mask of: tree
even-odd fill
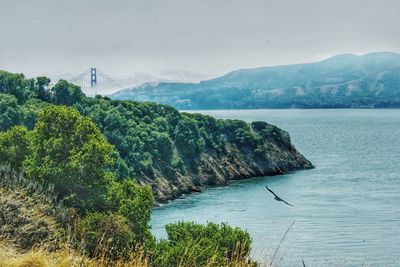
[[[25,79],[24,75],[22,74],[15,74],[0,70],[0,93],[10,94],[15,96],[17,98],[18,102],[18,103],[22,103],[25,101],[27,93],[28,93],[28,86],[30,82],[30,80]]]
[[[184,115],[178,123],[175,130],[175,141],[178,148],[181,153],[186,157],[192,157],[197,156],[203,151],[204,147],[204,140],[201,138],[198,127],[195,120],[185,116]]]
[[[19,169],[22,167],[22,163],[28,153],[29,140],[28,135],[28,131],[25,127],[21,126],[16,126],[5,132],[0,132],[0,163],[9,164],[12,168]]]
[[[32,133],[32,140],[30,148],[31,153],[24,163],[24,169],[29,176],[36,179],[54,184],[56,191],[71,205],[77,207],[82,210],[97,210],[102,208],[104,195],[100,192],[105,192],[107,174],[106,169],[111,163],[111,153],[113,148],[105,139],[99,130],[90,119],[82,116],[75,109],[62,106],[48,106],[39,114],[37,123]]]
[[[51,80],[47,77],[41,76],[36,78],[36,83],[38,91],[38,98],[44,101],[49,101],[50,99],[50,94],[49,85]]]
[[[154,147],[152,155],[153,154],[155,155],[162,160],[164,164],[169,164],[171,161],[173,154],[173,144],[167,133],[164,133],[154,132],[154,136],[152,142]]]
[[[9,129],[10,127],[14,125],[18,125],[20,123],[21,111],[16,98],[15,96],[8,94],[0,94],[0,131],[4,131]]]
[[[52,99],[55,104],[66,105],[70,106],[75,104],[81,102],[84,96],[84,95],[79,86],[74,85],[64,80],[60,80],[52,89],[53,94]]]
[[[108,187],[107,201],[109,209],[127,218],[128,222],[136,237],[136,241],[143,243],[150,241],[152,241],[152,237],[149,225],[151,213],[151,209],[153,205],[153,199],[151,187],[138,185],[137,182],[132,179],[126,179],[121,182],[114,182]]]

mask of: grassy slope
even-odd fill
[[[66,216],[66,209],[55,199],[53,191],[51,187],[47,187],[26,179],[22,176],[10,170],[8,167],[0,166],[0,267],[50,267],[85,266],[89,267],[100,266],[110,266],[108,262],[103,258],[93,259],[88,258],[72,248],[70,241],[70,236],[67,230],[69,227],[65,220]],[[146,259],[139,255],[134,255],[131,261],[127,262],[113,263],[117,266],[148,266]]]
[[[55,199],[51,187],[47,187],[26,179],[22,176],[13,172],[7,167],[0,166],[0,267],[67,267],[71,266],[102,267],[110,266],[123,267],[141,267],[152,266],[142,251],[131,254],[129,259],[111,262],[102,253],[94,258],[90,258],[84,255],[70,242],[71,238],[66,229],[70,228],[65,220],[67,212]],[[190,249],[197,249],[196,243],[193,247],[182,253],[182,260],[178,266],[190,266],[190,262],[196,262],[196,254]],[[254,266],[253,264],[249,265],[245,262],[233,259],[225,266]],[[214,258],[210,257],[208,266],[217,266],[214,262]]]

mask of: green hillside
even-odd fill
[[[322,61],[314,63],[289,65],[237,70],[220,77],[198,83],[170,83],[146,84],[136,87],[119,91],[111,95],[111,99],[121,99],[143,101],[151,101],[171,105],[179,109],[242,109],[267,108],[377,108],[400,107],[400,54],[385,52],[372,53],[361,56],[350,54],[337,55]]]

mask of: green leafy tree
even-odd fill
[[[29,135],[28,131],[25,127],[21,126],[14,126],[9,130],[5,132],[0,132],[0,163],[4,163],[9,165],[13,168],[20,169],[25,158],[28,153],[29,139]]]
[[[26,101],[21,107],[21,124],[22,124],[30,130],[34,130],[33,129],[36,123],[38,115],[44,108],[51,105],[38,99],[33,98]]]
[[[56,190],[69,204],[84,209],[100,209],[102,205],[102,198],[105,198],[102,194],[105,190],[107,174],[105,170],[111,163],[111,153],[113,148],[105,139],[99,130],[89,118],[83,117],[74,109],[62,106],[48,106],[39,114],[37,123],[32,133],[32,140],[30,148],[31,152],[24,164],[24,169],[29,176],[42,181],[54,184]]]
[[[50,99],[50,94],[49,85],[51,80],[47,77],[41,76],[36,78],[36,83],[38,91],[38,98],[44,101],[49,101]]]
[[[243,128],[238,128],[235,132],[235,140],[238,144],[248,146],[254,146],[255,142],[256,142],[254,136],[250,130],[250,127],[247,127]]]
[[[15,96],[8,94],[0,94],[0,131],[4,131],[8,129],[12,126],[14,125],[18,125],[20,123],[21,113],[21,109],[20,107]]]
[[[26,79],[25,78],[23,74],[15,74],[0,70],[0,93],[10,94],[15,96],[17,98],[18,102],[19,103],[23,103],[25,100],[29,92],[28,89],[31,81]]]
[[[84,95],[79,86],[74,85],[64,80],[60,80],[52,89],[53,94],[52,99],[55,104],[71,106],[82,101]]]
[[[168,134],[164,132],[164,133],[155,132],[154,137],[153,143],[154,147],[153,155],[155,155],[162,160],[164,164],[169,164],[172,158],[173,154],[173,144]]]
[[[152,237],[149,224],[150,221],[151,209],[153,205],[153,198],[151,188],[148,186],[141,186],[137,184],[137,182],[131,179],[126,179],[120,182],[113,182],[108,188],[107,201],[109,209],[127,218],[128,223],[135,234],[137,242],[143,243],[148,242],[152,242]]]
[[[186,157],[191,157],[200,155],[204,148],[204,140],[201,138],[198,127],[195,120],[188,117],[184,116],[178,123],[175,130],[175,141],[178,148],[182,154]]]

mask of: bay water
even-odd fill
[[[295,147],[315,165],[315,169],[294,172],[272,177],[262,177],[234,182],[227,186],[209,188],[202,192],[185,196],[161,207],[152,209],[152,232],[159,238],[166,238],[165,225],[180,220],[202,223],[209,221],[224,222],[247,230],[253,238],[252,256],[261,262],[270,262],[286,230],[294,222],[282,243],[274,260],[281,266],[302,266],[302,257],[308,266],[400,266],[400,110],[392,109],[339,109],[307,110],[288,109],[284,110],[220,110],[195,112],[211,115],[218,118],[240,119],[248,121],[265,121],[287,130]],[[295,206],[291,207],[274,200],[272,195],[264,188],[266,184],[281,197]]]

